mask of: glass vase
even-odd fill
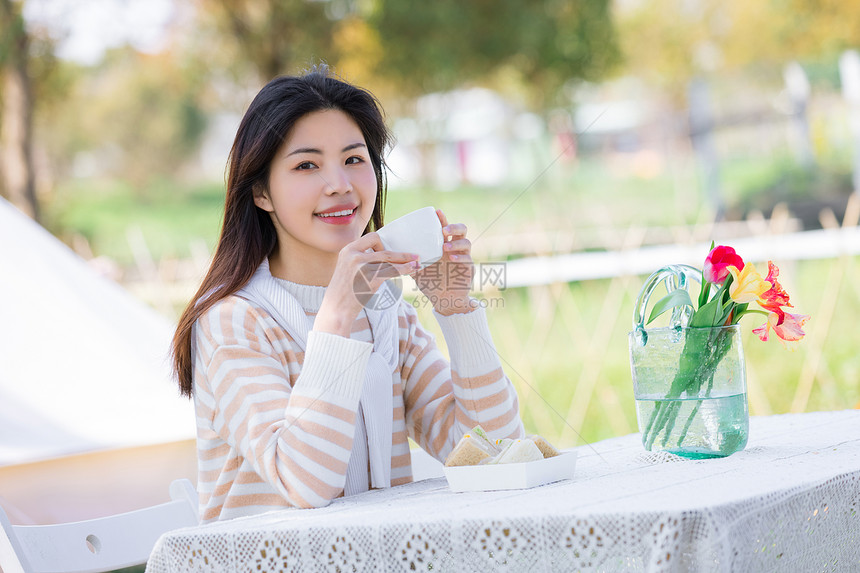
[[[684,265],[674,265],[658,270],[648,279],[639,295],[634,313],[634,327],[629,336],[629,351],[638,423],[644,448],[649,451],[666,451],[688,458],[700,459],[727,456],[744,448],[747,442],[749,421],[744,353],[738,325],[707,328],[687,328],[690,315],[689,307],[673,309],[669,327],[645,329],[644,324],[649,298],[659,283],[664,282],[667,292],[701,285],[701,271]]]
[[[666,451],[688,458],[724,457],[743,449],[747,443],[749,419],[744,356],[739,327],[735,325],[721,328],[662,328],[645,330],[644,345],[635,332],[630,334],[630,356],[638,422],[643,445],[647,451]]]

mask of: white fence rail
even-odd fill
[[[615,251],[585,252],[523,258],[507,262],[506,287],[519,287],[648,274],[668,264],[687,264],[700,267],[710,248],[710,242],[701,242],[653,246],[640,246],[644,233],[643,229],[630,228],[625,239],[626,248]],[[839,258],[843,255],[860,255],[860,229],[857,225],[860,214],[860,197],[854,195],[849,202],[845,217],[841,227],[831,212],[824,212],[821,219],[826,228],[818,230],[778,233],[771,229],[755,236],[732,238],[729,244],[746,260],[757,262]]]
[[[617,277],[618,276],[648,274],[668,264],[688,264],[700,267],[710,248],[710,243],[698,243],[687,245],[650,246],[618,251],[576,253],[560,255],[517,259],[507,263],[507,288]],[[837,258],[843,255],[860,255],[860,227],[816,230],[785,234],[733,239],[730,244],[746,261],[789,261],[814,259]]]

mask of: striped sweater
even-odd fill
[[[234,295],[218,302],[196,322],[194,332],[194,396],[197,424],[200,513],[203,523],[289,507],[305,508],[322,507],[343,493],[365,368],[373,346],[371,328],[363,312],[354,323],[350,338],[311,330],[304,353],[266,311]],[[434,312],[449,348],[450,364],[436,346],[433,337],[421,327],[414,308],[402,299],[398,307],[399,358],[393,386],[391,486],[412,482],[408,436],[437,459],[443,460],[464,433],[479,423],[495,438],[523,436],[515,389],[502,370],[492,342],[483,308],[446,317]],[[294,295],[310,317],[319,310],[326,289],[278,280]]]

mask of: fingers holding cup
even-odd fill
[[[470,260],[471,246],[471,242],[467,239],[463,238],[459,238],[450,241],[446,241],[443,245],[443,250],[449,257],[452,261],[466,261]]]

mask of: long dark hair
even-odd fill
[[[297,121],[311,112],[334,109],[344,112],[357,124],[363,134],[377,179],[377,191],[375,207],[364,234],[382,227],[386,188],[384,153],[391,139],[376,97],[367,91],[330,76],[325,65],[316,67],[304,75],[278,77],[267,84],[252,101],[239,126],[229,157],[224,218],[218,243],[211,265],[201,285],[181,316],[172,343],[173,367],[182,395],[192,397],[192,328],[198,318],[219,301],[234,293],[248,282],[264,259],[273,251],[277,241],[276,231],[268,213],[258,208],[254,202],[254,190],[268,189],[269,171],[272,159]]]

